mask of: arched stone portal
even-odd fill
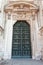
[[[31,58],[32,56],[31,46],[31,42],[30,29],[30,24],[29,24],[24,20],[18,20],[13,26],[13,32],[12,45],[12,56],[13,58],[17,57],[21,57],[19,58],[23,57],[27,57]]]
[[[31,44],[32,47],[30,49],[32,48],[32,57],[34,59],[35,58],[35,54],[36,54],[36,46],[38,45],[36,43],[37,43],[37,39],[36,38],[37,36],[35,36],[37,33],[35,33],[36,32],[35,27],[36,27],[35,23],[37,23],[36,19],[37,20],[37,12],[38,12],[38,7],[35,4],[32,3],[32,4],[28,2],[13,2],[13,3],[9,3],[7,6],[5,6],[5,10],[4,10],[6,15],[5,16],[6,16],[6,35],[5,35],[5,58],[11,58],[11,53],[13,52],[11,50],[12,50],[12,34],[13,34],[13,25],[15,25],[17,23],[17,20],[22,20],[22,21],[24,20],[29,23],[28,24],[30,24],[31,32],[30,33],[31,34],[31,42],[33,42]],[[29,56],[31,56],[31,54]],[[13,56],[13,54],[12,55]],[[15,27],[15,26],[14,26]],[[21,27],[20,27],[21,28]],[[28,28],[27,28],[28,29]],[[22,31],[22,30],[21,30]],[[27,34],[27,33],[26,33]],[[22,37],[21,37],[22,38]],[[22,39],[21,39],[22,40]],[[35,41],[36,41],[36,42]],[[21,45],[22,46],[22,45]],[[26,52],[25,52],[26,53]]]

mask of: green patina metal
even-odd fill
[[[29,58],[27,57],[31,58],[32,57],[31,48],[31,43],[30,30],[30,25],[24,20],[19,20],[21,21],[17,21],[13,26],[13,32],[12,45],[12,58],[16,58],[14,57],[19,58],[19,57],[22,58],[22,57],[25,58],[23,57]]]

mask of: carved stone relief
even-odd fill
[[[13,19],[20,20],[21,19],[23,20],[25,19],[25,20],[29,20],[31,17],[33,20],[35,19],[35,14],[37,14],[38,11],[38,8],[37,9],[35,5],[33,6],[32,4],[29,3],[27,4],[26,3],[21,3],[21,2],[20,3],[13,3],[14,4],[8,5],[7,7],[5,7],[5,9],[4,9],[5,13],[9,13],[10,12],[12,14],[12,17]],[[10,17],[10,16],[9,16]],[[9,19],[10,19],[10,18]]]
[[[17,13],[13,14],[13,20],[16,19],[17,20],[21,20],[19,19],[24,20],[28,20],[30,18],[29,14],[25,13]]]

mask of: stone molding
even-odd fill
[[[35,19],[35,16],[39,10],[38,8],[39,7],[35,5],[35,4],[27,2],[11,2],[13,3],[9,3],[9,4],[5,6],[4,12],[7,14],[8,14],[8,18],[9,20],[12,13],[12,18],[18,20],[25,20],[23,19],[27,20],[31,19],[29,18]]]

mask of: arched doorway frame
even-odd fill
[[[35,28],[33,27],[34,24],[33,24],[33,22],[35,23],[35,20],[32,20],[31,17],[30,20],[26,20],[27,23],[30,24],[30,35],[31,35],[31,51],[32,51],[32,59],[35,59],[35,48],[34,45],[37,45],[33,42],[34,40],[33,40],[34,34],[33,33],[34,32],[33,29]],[[17,22],[17,20],[13,21],[13,25]],[[13,28],[12,28],[12,33],[13,33]],[[12,54],[12,51],[11,51],[11,54]],[[14,27],[12,26],[12,27]],[[13,49],[11,48],[11,49]],[[22,20],[22,19],[21,19]],[[25,19],[24,20],[25,20]],[[33,32],[32,31],[33,31]],[[13,35],[13,34],[12,34]],[[12,56],[12,55],[11,55]]]
[[[11,15],[11,19],[9,21],[7,17],[7,22],[6,23],[7,26],[9,24],[8,28],[9,30],[6,29],[7,31],[6,31],[7,36],[5,36],[6,39],[5,39],[5,46],[7,46],[7,47],[5,47],[6,49],[5,49],[5,55],[6,55],[6,52],[8,54],[7,56],[8,56],[8,59],[10,57],[11,58],[11,53],[13,52],[11,50],[12,50],[12,34],[13,34],[13,24],[15,24],[17,22],[17,20],[13,20]],[[35,56],[35,47],[34,47],[33,36],[34,36],[33,32],[34,32],[33,29],[35,28],[33,26],[34,24],[33,24],[33,21],[35,23],[35,20],[34,21],[30,18],[30,20],[26,20],[27,23],[30,24],[30,30],[31,32],[30,33],[31,33],[31,48],[32,48],[32,58],[34,59]],[[7,51],[7,49],[10,50],[10,54],[9,51]],[[8,32],[11,29],[11,33],[10,32]],[[8,46],[10,42],[10,47]],[[10,38],[8,38],[9,37],[9,35],[11,36]],[[11,26],[11,28],[9,28],[9,26]],[[8,40],[11,40],[11,41]],[[33,47],[34,47],[34,50]],[[22,19],[23,20],[23,19]],[[10,24],[11,23],[11,24]],[[8,32],[8,33],[7,33]],[[10,35],[11,34],[11,35]],[[6,45],[7,44],[7,45]],[[8,47],[9,47],[9,48]],[[7,52],[8,52],[8,53]],[[9,53],[9,54],[8,53]],[[10,56],[9,56],[10,55]]]
[[[17,20],[26,20],[28,24],[30,24],[30,27],[31,29],[30,30],[31,30],[30,34],[31,33],[31,47],[32,47],[32,57],[34,59],[35,56],[35,47],[34,47],[34,43],[33,43],[33,32],[32,31],[33,31],[33,27],[32,27],[34,24],[33,23],[35,21],[35,17],[38,11],[37,6],[35,10],[33,9],[32,12],[30,12],[30,14],[26,12],[24,8],[22,10],[24,9],[24,11],[22,12],[21,9],[23,6],[21,8],[18,9],[20,10],[20,15],[18,11],[16,12],[16,14],[15,13],[11,13],[11,10],[10,11],[8,7],[10,7],[8,6],[7,9],[5,9],[5,14],[6,14],[6,22],[8,22],[10,27],[10,20],[12,24],[11,25],[12,26],[12,29],[11,29],[12,33],[11,33],[11,38],[8,39],[8,36],[7,35],[5,41],[6,44],[9,44],[10,43],[10,49],[8,48],[8,46],[6,45],[7,47],[5,47],[6,48],[6,50],[5,50],[5,57],[7,52],[7,53],[8,58],[11,58],[11,53],[13,52],[11,51],[12,50],[12,40],[11,39],[12,39],[12,33],[13,33],[13,24],[15,24]],[[10,32],[7,34],[10,35]],[[27,6],[26,2],[25,2],[26,6]],[[9,51],[7,50],[7,48],[9,49]],[[8,40],[11,40],[11,42],[9,41]],[[33,8],[34,8],[34,5],[33,5]],[[29,11],[31,11],[31,9]],[[24,16],[24,18],[22,16]],[[25,12],[25,15],[24,12]],[[9,53],[10,50],[10,53]],[[13,15],[13,14],[15,14]],[[27,14],[29,14],[27,15]],[[8,25],[7,23],[6,23]],[[8,32],[8,30],[7,31]],[[8,43],[7,42],[8,41]],[[10,57],[9,56],[10,55]],[[22,4],[23,5],[23,4]],[[20,6],[21,6],[21,5]],[[32,5],[31,5],[32,6]],[[27,14],[26,14],[27,13]],[[14,17],[14,18],[13,17]],[[6,40],[7,40],[7,41]],[[33,48],[34,48],[34,49]],[[7,51],[6,51],[7,50]]]

